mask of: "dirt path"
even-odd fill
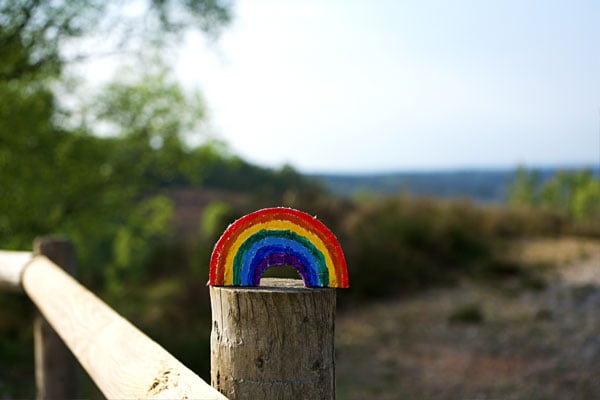
[[[579,247],[565,267],[548,269],[549,282],[545,288],[537,290],[517,288],[509,285],[481,285],[465,283],[455,288],[433,290],[411,299],[369,305],[359,310],[348,310],[340,314],[337,325],[337,355],[338,399],[347,399],[594,399],[600,398],[600,243],[591,243],[583,252]],[[558,243],[533,244],[556,248]]]
[[[593,254],[587,259],[577,262],[562,270],[560,272],[562,280],[572,285],[593,285],[600,286],[600,254]]]

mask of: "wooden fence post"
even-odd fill
[[[76,362],[70,351],[38,310],[34,320],[34,338],[35,372],[37,399],[71,399],[77,397]],[[63,237],[41,237],[34,240],[34,254],[39,255],[44,255],[71,275],[75,277],[77,267],[74,247],[69,240]]]
[[[335,399],[335,389],[334,333],[336,296],[334,288],[305,288],[301,280],[264,278],[258,287],[210,286],[212,316],[211,351],[211,385],[232,400],[251,399]]]

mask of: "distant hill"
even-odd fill
[[[373,195],[391,195],[403,192],[418,196],[428,196],[442,198],[467,198],[479,203],[502,203],[506,201],[509,184],[516,178],[517,169],[499,169],[497,170],[458,170],[423,172],[405,172],[362,174],[313,174],[308,176],[326,187],[332,193],[346,197],[351,197],[365,193]],[[531,168],[539,173],[542,182],[553,176],[559,171],[586,169],[584,168]],[[600,166],[592,169],[595,176],[600,176]]]

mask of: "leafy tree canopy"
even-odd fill
[[[546,181],[542,182],[537,171],[530,171],[520,168],[515,179],[510,188],[509,195],[509,200],[511,204],[518,206],[536,207],[542,209],[561,213],[567,215],[577,221],[589,221],[597,224],[600,219],[600,181],[590,170],[572,171],[561,171]]]
[[[76,38],[92,35],[119,35],[114,41],[117,48],[123,48],[135,38],[146,45],[150,43],[154,46],[165,43],[165,39],[181,32],[187,28],[196,28],[213,37],[231,20],[231,6],[228,2],[217,0],[149,0],[132,3],[141,11],[127,16],[123,15],[123,10],[128,5],[122,1],[80,0],[59,0],[50,2],[38,0],[9,0],[0,5],[0,73],[0,79],[4,81],[28,77],[56,76],[66,61],[61,53],[61,47]],[[89,53],[77,56],[88,56],[94,54]]]
[[[89,101],[98,105],[94,111],[97,119],[115,127],[115,135],[109,138],[96,136],[98,126],[82,124],[75,127],[67,127],[60,123],[66,112],[57,103],[56,84],[64,80],[64,66],[80,57],[93,56],[93,50],[74,55],[64,49],[75,41],[114,30],[116,37],[114,51],[132,51],[128,43],[156,48],[164,44],[187,28],[195,28],[213,36],[230,20],[230,4],[217,0],[151,0],[132,3],[142,11],[126,17],[119,12],[128,5],[120,1],[74,0],[43,1],[39,0],[9,0],[0,4],[0,248],[28,248],[36,235],[63,233],[73,237],[90,278],[104,276],[107,280],[139,276],[139,269],[148,253],[149,243],[168,235],[171,206],[168,198],[150,190],[149,181],[174,179],[184,148],[180,140],[184,132],[194,129],[204,115],[201,97],[188,97],[169,76],[167,68],[161,63],[132,80],[118,80],[108,86],[99,98]],[[95,274],[93,270],[108,267],[108,273]]]

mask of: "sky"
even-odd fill
[[[207,100],[211,126],[235,153],[259,165],[277,167],[287,163],[303,172],[363,172],[532,166],[600,165],[600,2],[593,0],[545,1],[527,0],[479,1],[322,0],[237,0],[234,5],[234,21],[213,44],[198,34],[188,33],[175,66],[185,86],[199,87]]]

